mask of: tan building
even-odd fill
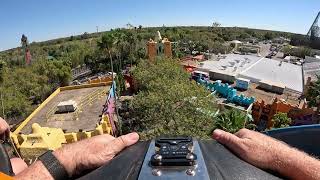
[[[155,60],[156,56],[161,56],[163,55],[168,58],[172,58],[172,46],[170,41],[166,38],[163,38],[163,40],[160,33],[158,30],[157,35],[155,38],[155,41],[151,39],[148,41],[147,46],[147,51],[148,59],[151,60]]]

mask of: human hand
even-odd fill
[[[129,133],[131,134],[124,135],[117,138],[106,134],[97,136],[87,139],[71,144],[65,146],[57,150],[53,153],[60,162],[66,169],[69,175],[70,176],[78,174],[84,170],[94,169],[103,165],[108,162],[116,155],[126,147],[135,144],[138,140],[140,136],[136,133]]]
[[[8,138],[10,134],[10,127],[6,121],[4,119],[0,117],[0,140],[6,140],[6,138]]]
[[[261,168],[274,170],[278,170],[279,166],[279,156],[284,156],[285,158],[287,154],[292,148],[280,141],[274,139],[263,134],[253,131],[246,129],[240,129],[237,133],[233,134],[218,129],[213,132],[213,138],[222,144],[226,145],[227,147],[241,158],[249,163],[253,165]]]

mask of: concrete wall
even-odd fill
[[[230,75],[217,72],[211,71],[210,70],[209,75],[211,80],[221,80],[225,82],[231,82],[233,83],[236,79],[237,78],[233,75]]]

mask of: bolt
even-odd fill
[[[153,169],[152,172],[153,175],[156,176],[161,176],[162,172],[158,169]]]
[[[186,169],[186,174],[190,176],[194,176],[196,172],[195,171],[194,169],[188,169],[187,171]]]
[[[155,160],[160,161],[162,160],[162,156],[158,154],[157,153],[154,157]]]
[[[193,160],[195,158],[193,154],[192,153],[188,153],[186,157],[188,160]]]

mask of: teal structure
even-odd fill
[[[227,99],[227,101],[238,105],[248,107],[253,103],[254,103],[255,99],[254,97],[247,97],[242,94],[241,95],[237,95],[237,90],[232,87],[227,83],[223,83],[219,80],[218,80],[214,83],[212,83],[207,80],[201,79],[203,78],[198,78],[197,80],[198,84],[205,86],[207,89],[214,93],[216,93],[223,97]]]

